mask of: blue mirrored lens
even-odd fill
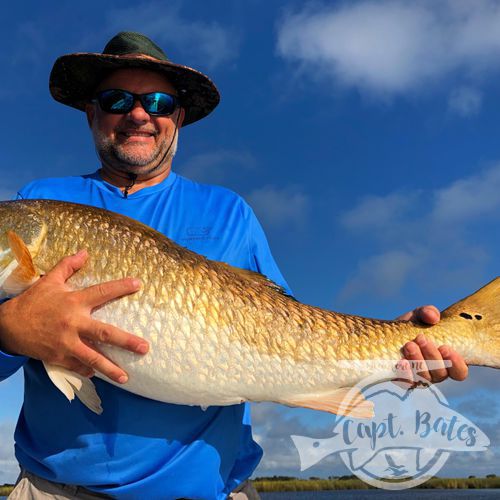
[[[169,115],[173,113],[177,106],[177,100],[175,96],[162,92],[153,92],[139,95],[126,91],[118,89],[109,89],[98,93],[97,100],[102,110],[108,113],[123,114],[130,112],[133,107],[136,100],[140,100],[142,106],[147,113],[153,115]]]
[[[133,106],[134,102],[134,96],[130,93],[118,90],[108,90],[100,93],[98,97],[99,103],[103,110],[109,113],[125,113],[131,110]]]
[[[163,92],[152,92],[154,93],[144,94],[140,96],[141,103],[146,111],[151,114],[171,114],[175,110],[176,104],[175,97]]]

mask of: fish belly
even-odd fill
[[[138,305],[124,299],[104,307],[92,314],[97,319],[112,324],[146,339],[150,344],[150,351],[145,355],[139,355],[108,345],[99,346],[100,350],[129,373],[129,380],[125,385],[117,384],[99,373],[99,377],[130,392],[159,401],[186,405],[219,406],[238,404],[244,401],[268,401],[283,402],[291,397],[310,394],[317,395],[326,394],[339,387],[351,387],[364,377],[373,373],[373,367],[363,362],[340,360],[310,363],[260,352],[243,341],[234,340],[234,331],[227,327],[225,331],[216,325],[207,325],[202,318],[190,315],[172,314],[147,305]],[[386,363],[384,371],[389,367]]]

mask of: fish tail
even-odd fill
[[[444,326],[446,322],[453,321],[455,327],[460,328],[460,331],[472,331],[472,335],[467,337],[466,341],[465,356],[466,362],[470,364],[500,368],[500,277],[498,277],[474,293],[468,296],[449,307],[441,313],[441,322]]]

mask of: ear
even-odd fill
[[[96,111],[95,104],[91,103],[87,103],[85,107],[85,110],[89,127],[92,128],[92,126],[95,116]]]
[[[184,108],[180,107],[179,108],[178,114],[179,112],[178,119],[178,128],[181,128],[185,117],[185,112]]]

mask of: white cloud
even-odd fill
[[[393,224],[396,218],[406,218],[408,213],[412,208],[418,196],[418,192],[412,193],[406,193],[398,192],[383,196],[368,196],[362,200],[358,205],[341,216],[341,221],[345,226],[359,229],[364,228],[384,228],[389,219]]]
[[[218,150],[212,152],[195,155],[189,158],[185,163],[180,165],[179,172],[189,178],[199,182],[216,183],[224,182],[229,176],[235,172],[239,172],[243,169],[248,170],[256,167],[256,160],[249,152],[233,150]]]
[[[15,424],[10,421],[0,422],[0,484],[9,483],[14,483],[19,473],[18,463],[14,455],[14,438],[13,440]]]
[[[450,111],[464,117],[472,116],[478,114],[481,108],[482,102],[482,95],[478,90],[468,87],[460,87],[453,90],[450,95],[448,103],[448,107]]]
[[[358,267],[354,276],[343,288],[339,296],[339,300],[346,300],[354,296],[358,296],[361,294],[373,295],[381,299],[393,297],[400,291],[404,283],[410,278],[412,274],[417,272],[421,263],[425,260],[417,253],[413,253],[402,250],[390,250],[384,253],[371,256],[361,262]]]
[[[298,62],[302,74],[329,78],[336,82],[381,95],[401,94],[420,89],[451,76],[459,75],[468,78],[477,78],[486,73],[500,68],[500,3],[492,0],[424,0],[420,2],[408,2],[404,0],[364,0],[357,2],[343,2],[339,4],[310,4],[298,12],[289,12],[283,19],[278,30],[277,50],[280,55],[294,63]]]
[[[464,179],[455,181],[449,186],[436,192],[432,216],[434,220],[445,223],[458,223],[492,213],[500,209],[500,166],[496,166],[471,177]]]
[[[363,244],[371,245],[374,249],[370,255],[362,260],[340,293],[339,300],[347,300],[362,295],[381,298],[396,297],[406,285],[425,287],[428,282],[434,283],[436,287],[461,287],[480,284],[477,280],[482,278],[485,267],[491,257],[480,239],[489,237],[478,226],[485,223],[496,228],[500,216],[500,164],[463,179],[458,180],[443,188],[432,191],[421,190],[407,193],[391,193],[386,196],[372,196],[359,201],[357,205],[340,216],[339,221],[348,231],[362,236]]]
[[[301,191],[292,187],[283,188],[279,189],[272,186],[265,186],[249,193],[246,198],[255,211],[258,217],[264,225],[274,226],[291,225],[297,228],[302,228],[306,221],[310,203],[307,196]]]
[[[184,17],[180,11],[181,3],[174,1],[168,3],[156,1],[141,5],[139,9],[136,5],[126,8],[113,9],[107,12],[106,31],[113,35],[119,31],[139,31],[149,36],[164,49],[168,57],[171,57],[169,47],[188,59],[182,64],[199,65],[210,70],[237,58],[240,36],[234,29],[226,27],[214,21],[193,20],[194,16]]]
[[[324,477],[335,474],[343,474],[347,471],[346,467],[342,464],[338,454],[328,456],[304,474],[300,474],[300,461],[298,452],[290,436],[297,435],[320,437],[331,437],[333,428],[334,416],[326,413],[309,410],[287,408],[273,403],[252,404],[252,423],[254,438],[262,447],[264,451],[264,456],[253,476],[286,475],[300,477],[314,474]]]

